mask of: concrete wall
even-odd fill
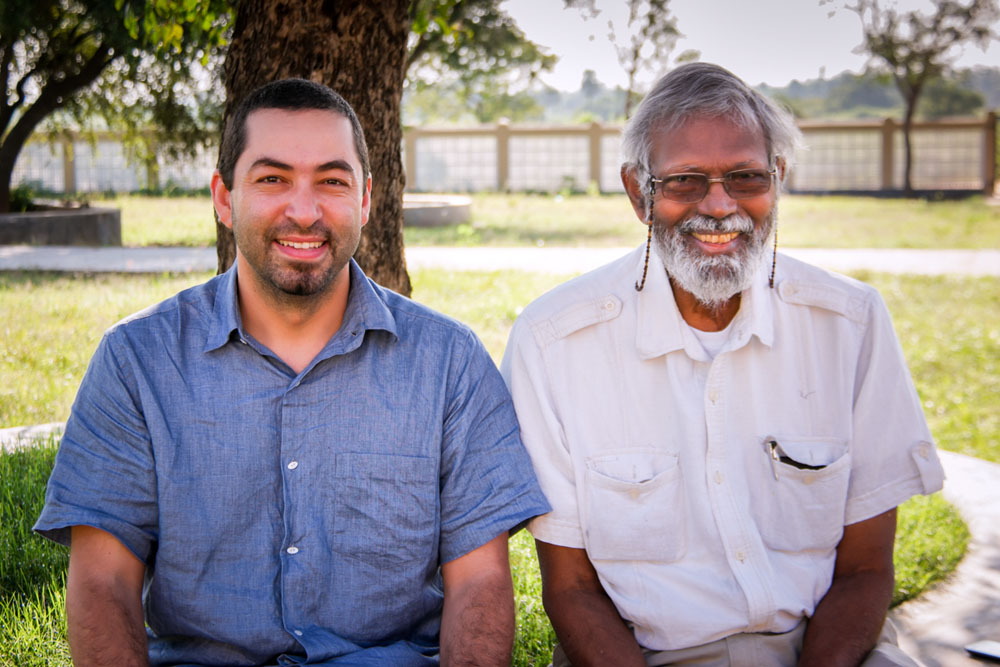
[[[121,246],[121,230],[120,209],[80,208],[40,211],[24,213],[0,214],[0,244],[99,246]]]

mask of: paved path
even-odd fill
[[[940,452],[947,476],[943,495],[958,508],[969,526],[971,538],[966,556],[948,581],[894,611],[893,617],[900,631],[900,645],[911,655],[917,657],[928,667],[952,667],[981,666],[987,663],[971,658],[963,647],[975,641],[986,639],[1000,641],[1000,465],[950,452]]]
[[[985,664],[969,657],[963,646],[982,639],[1000,640],[1000,465],[943,450],[940,454],[947,475],[944,497],[957,506],[967,522],[972,536],[966,556],[950,579],[893,611],[892,616],[899,630],[901,647],[910,655],[917,658],[927,667],[971,667]],[[0,448],[11,451],[31,443],[32,439],[61,433],[64,425],[56,423],[24,428],[0,429]]]
[[[214,271],[216,267],[215,248],[145,247],[141,248],[44,246],[0,246],[0,270],[38,270],[80,272],[120,272],[143,273]],[[633,248],[583,248],[423,247],[415,246],[406,249],[407,266],[412,269],[432,267],[456,270],[488,270],[513,269],[563,274],[580,273],[620,257]],[[836,271],[870,270],[900,273],[982,275],[1000,275],[1000,250],[823,249],[782,249],[787,254]]]

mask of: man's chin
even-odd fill
[[[277,290],[289,296],[306,297],[317,295],[326,292],[335,280],[338,272],[330,270],[321,270],[314,268],[310,270],[292,269],[285,269],[273,275],[271,282]]]

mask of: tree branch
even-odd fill
[[[60,106],[61,101],[94,81],[109,63],[117,57],[110,47],[100,46],[77,72],[60,80],[49,79],[38,98],[31,106],[27,108],[4,139],[0,151],[0,162],[8,156],[17,154],[35,128],[47,115]]]

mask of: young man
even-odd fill
[[[913,664],[880,635],[893,588],[894,507],[914,494],[939,490],[943,475],[885,306],[873,288],[770,252],[777,212],[778,184],[785,175],[799,133],[789,117],[722,67],[700,63],[678,67],[654,86],[625,130],[623,180],[635,213],[650,229],[646,247],[548,293],[524,310],[513,328],[502,369],[512,391],[524,441],[553,511],[531,522],[542,572],[544,602],[560,641],[554,665],[802,665]]]
[[[211,193],[220,220],[234,231],[238,254],[232,270],[129,318],[106,332],[83,382],[64,435],[36,531],[71,546],[67,604],[70,644],[76,665],[294,665],[423,665],[442,664],[507,664],[514,632],[512,588],[507,553],[507,532],[547,509],[521,444],[509,396],[487,353],[468,328],[371,283],[352,259],[370,209],[371,177],[363,134],[351,106],[324,85],[286,79],[257,89],[241,103],[227,126]]]

